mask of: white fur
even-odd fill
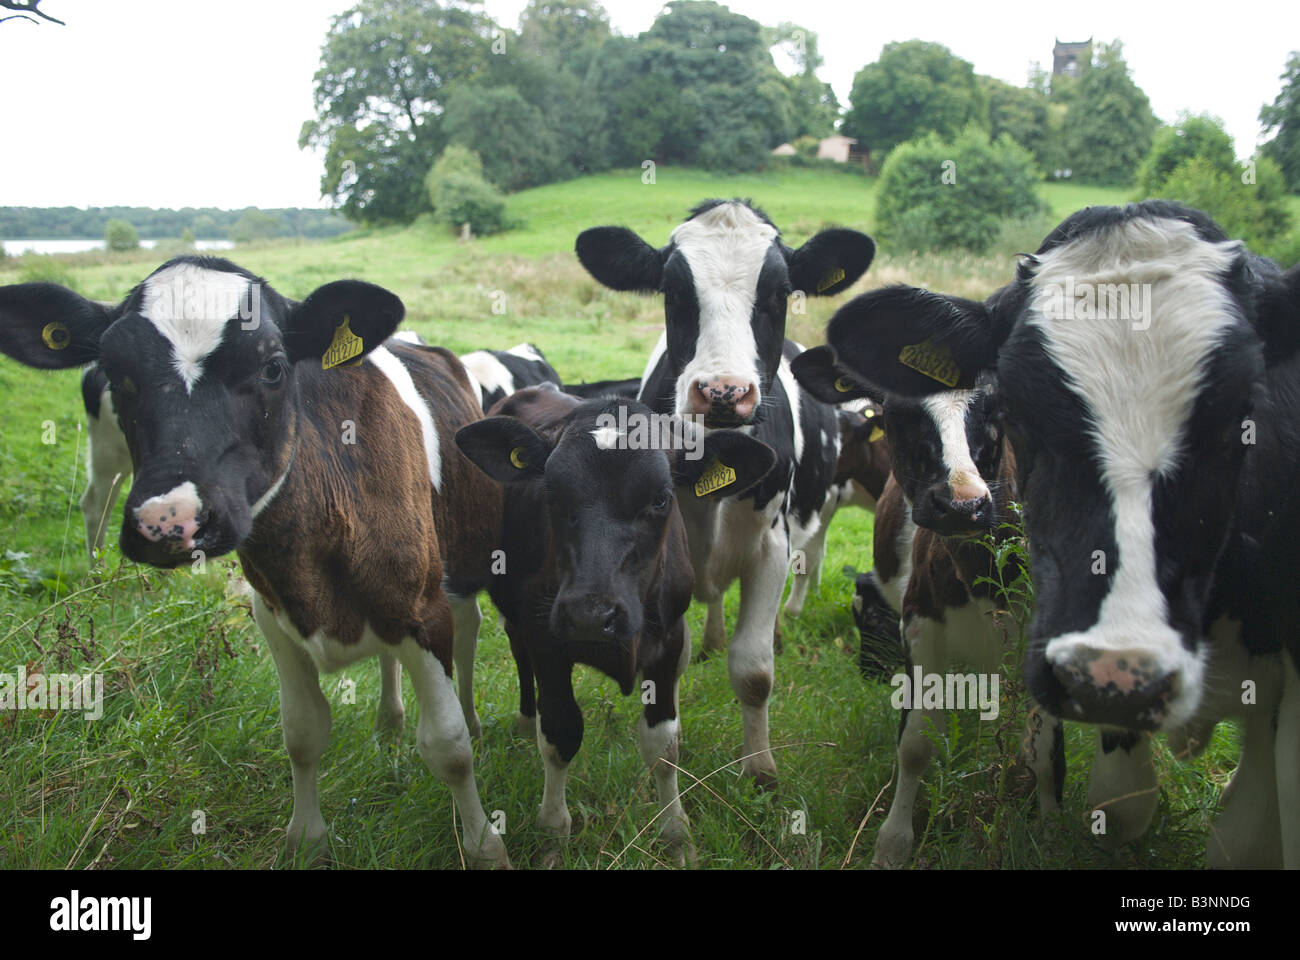
[[[366,356],[392,383],[400,398],[415,415],[420,425],[430,478],[435,490],[441,492],[441,454],[437,430],[429,407],[416,388],[409,372],[397,357],[381,345]]]
[[[1088,411],[1101,457],[1102,481],[1111,498],[1119,557],[1109,559],[1110,588],[1101,605],[1097,623],[1087,630],[1057,637],[1047,645],[1046,655],[1054,664],[1082,658],[1084,650],[1134,651],[1153,658],[1161,671],[1177,675],[1161,725],[1166,729],[1182,725],[1196,712],[1204,667],[1199,655],[1184,650],[1178,633],[1167,622],[1166,604],[1156,579],[1155,536],[1152,513],[1152,476],[1167,473],[1180,463],[1185,446],[1184,433],[1197,394],[1199,377],[1228,329],[1240,322],[1219,278],[1241,251],[1238,242],[1215,244],[1198,239],[1191,224],[1170,220],[1135,220],[1066,244],[1041,256],[1033,281],[1035,299],[1026,321],[1043,331],[1046,349]],[[1100,316],[1097,320],[1058,319],[1050,308],[1048,286],[1064,287],[1067,277],[1077,283],[1150,283],[1150,326],[1140,331],[1127,316]]]
[[[144,285],[141,313],[171,343],[173,350],[173,366],[189,393],[202,375],[206,359],[220,345],[229,320],[236,316],[251,282],[240,274],[209,269],[188,263],[180,263],[160,271],[149,278]]]
[[[955,489],[964,489],[973,493],[972,499],[989,496],[989,490],[972,459],[966,431],[966,419],[969,406],[975,395],[974,390],[956,390],[938,393],[924,398],[921,404],[935,425],[940,437],[942,454],[950,485]]]
[[[485,392],[490,394],[500,389],[508,396],[514,393],[516,388],[513,377],[507,367],[488,351],[475,351],[461,357],[461,362],[470,374],[472,380],[476,381],[480,387],[480,403]]]
[[[255,519],[271,502],[276,496],[287,479],[293,466],[296,453],[296,446],[291,454],[284,470],[268,489],[251,507],[251,516]]]
[[[104,544],[107,525],[125,480],[133,471],[128,447],[115,415],[110,392],[106,387],[100,397],[99,417],[88,417],[86,468],[88,483],[80,502],[85,522],[87,548],[92,557]]]
[[[510,348],[505,352],[513,356],[535,363],[545,363],[544,359],[529,343],[522,343]]]
[[[692,413],[689,397],[692,385],[730,374],[754,384],[753,404],[761,403],[759,361],[751,321],[758,281],[767,252],[778,233],[743,204],[728,202],[717,206],[677,226],[670,238],[691,268],[699,310],[699,334],[694,355],[677,380],[677,412]]]

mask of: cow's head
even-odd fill
[[[109,382],[115,409],[131,452],[134,474],[119,543],[128,558],[164,568],[235,550],[250,533],[254,518],[276,493],[291,467],[298,427],[293,408],[299,364],[315,366],[317,376],[328,360],[357,358],[377,346],[394,330],[405,312],[400,299],[384,289],[357,281],[340,281],[321,287],[300,303],[282,297],[257,277],[223,259],[186,256],[165,263],[114,308],[93,302],[57,284],[35,283],[0,287],[0,351],[30,366],[56,370],[98,360]]]
[[[981,376],[996,369],[1003,420],[1015,455],[1037,598],[1025,670],[1031,693],[1058,716],[1135,728],[1175,728],[1187,721],[1201,702],[1208,606],[1213,574],[1233,518],[1243,465],[1251,453],[1248,423],[1268,366],[1293,357],[1300,346],[1300,267],[1284,275],[1272,262],[1252,256],[1205,215],[1169,202],[1151,201],[1121,208],[1090,208],[1067,218],[1017,270],[1016,278],[982,304],[909,288],[888,288],[859,297],[840,310],[827,327],[834,361],[854,378],[895,394],[920,398],[973,387]]]
[[[676,496],[705,497],[743,492],[767,474],[776,458],[769,446],[734,431],[711,431],[691,459],[681,450],[669,450],[674,429],[692,424],[672,424],[635,401],[600,399],[583,402],[553,390],[529,387],[504,400],[493,412],[525,414],[536,427],[513,416],[494,416],[463,427],[455,438],[462,451],[490,477],[507,484],[538,483],[548,512],[559,584],[549,622],[571,660],[598,667],[629,692],[636,673],[636,646],[643,627],[644,606],[652,585],[663,572],[663,554],[671,520],[684,538],[676,505]],[[548,409],[539,417],[539,403]]]
[[[1003,441],[992,378],[986,376],[972,389],[952,389],[918,397],[891,394],[882,397],[868,385],[857,383],[828,346],[807,350],[790,363],[793,374],[803,387],[819,399],[832,404],[874,395],[884,410],[878,418],[888,447],[890,466],[909,505],[914,523],[946,536],[980,533],[993,527],[999,518],[989,484],[995,484],[1001,467]]]
[[[754,422],[782,359],[787,301],[796,290],[803,296],[833,295],[850,287],[868,267],[874,254],[873,240],[858,231],[835,229],[819,232],[796,251],[782,244],[778,230],[762,212],[743,201],[708,200],[696,207],[688,219],[673,230],[668,245],[657,251],[628,228],[610,226],[587,229],[577,238],[576,251],[581,262],[596,280],[615,290],[664,293],[666,354],[675,384],[674,411],[679,415],[703,416],[706,427],[736,426]]]

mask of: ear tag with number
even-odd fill
[[[697,497],[702,497],[731,485],[737,479],[735,470],[723,464],[716,458],[704,471],[694,485],[694,490]]]
[[[509,456],[510,463],[517,469],[524,470],[528,465],[527,461],[523,459],[522,455],[523,451],[523,447],[516,447],[511,450]]]
[[[825,276],[819,283],[817,287],[817,292],[821,293],[843,280],[846,274],[843,268],[836,268]]]
[[[870,433],[868,439],[869,443],[877,441],[885,436],[884,430],[880,426],[875,426]]]
[[[332,342],[323,355],[321,361],[322,369],[327,369],[341,365],[362,353],[363,349],[363,339],[350,331],[350,319],[349,315],[344,315],[343,321],[335,331]]]
[[[949,387],[956,387],[961,375],[960,370],[954,360],[948,347],[935,344],[932,340],[928,339],[923,342],[904,346],[898,357],[899,362]]]
[[[60,322],[51,322],[42,329],[42,340],[50,350],[62,350],[69,346],[72,339],[68,327]]]

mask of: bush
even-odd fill
[[[479,155],[463,145],[457,144],[450,144],[443,150],[426,175],[425,182],[432,211],[437,211],[437,191],[442,180],[451,175],[458,174],[484,181],[483,168]]]
[[[22,283],[42,282],[59,284],[70,288],[74,287],[71,272],[64,262],[52,255],[27,253],[22,257],[17,281]]]
[[[484,236],[504,231],[514,225],[506,215],[505,200],[495,188],[480,178],[464,173],[451,173],[440,179],[433,197],[435,220],[458,228],[467,222],[473,235]]]
[[[1233,141],[1223,128],[1222,121],[1208,115],[1195,116],[1183,114],[1176,125],[1161,127],[1154,136],[1151,149],[1138,168],[1137,179],[1138,199],[1156,195],[1163,184],[1181,164],[1195,157],[1202,157],[1210,161],[1214,167],[1228,174],[1236,167]]]
[[[1209,214],[1231,237],[1242,239],[1254,250],[1262,252],[1272,247],[1289,230],[1291,219],[1285,205],[1284,186],[1279,168],[1269,158],[1255,157],[1255,183],[1242,183],[1242,176],[1218,168],[1213,161],[1204,157],[1194,157],[1178,166],[1159,189],[1158,196],[1183,203]]]
[[[981,130],[971,127],[949,144],[935,134],[896,147],[884,164],[877,191],[877,235],[881,243],[892,252],[941,250],[956,247],[982,253],[998,238],[1003,220],[1018,220],[1041,215],[1047,208],[1035,190],[1040,177],[1029,152],[1006,136],[992,143]]]
[[[129,222],[118,219],[111,219],[106,223],[105,240],[107,249],[111,251],[125,251],[137,249],[139,245],[139,237],[137,231]]]

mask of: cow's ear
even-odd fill
[[[686,453],[679,453],[673,463],[674,484],[682,489],[680,496],[703,498],[717,498],[742,494],[763,479],[774,466],[777,457],[771,447],[745,434],[730,430],[716,430],[708,433],[698,457],[689,460]]]
[[[793,288],[815,296],[831,296],[846,290],[861,277],[873,260],[875,249],[874,243],[870,237],[860,232],[846,229],[829,229],[816,234],[791,254],[789,266],[790,281]]]
[[[661,252],[648,244],[633,231],[623,227],[605,226],[585,230],[578,236],[575,247],[578,258],[587,271],[601,284],[618,291],[657,292],[662,284],[663,260]]]
[[[455,439],[462,452],[488,476],[500,482],[514,482],[535,479],[543,475],[546,462],[552,450],[551,444],[528,424],[510,416],[494,416],[468,424],[457,432]]]
[[[1264,343],[1266,364],[1270,366],[1294,356],[1300,348],[1300,264],[1296,264],[1281,277],[1268,284],[1257,300],[1257,332]]]
[[[282,327],[286,350],[291,361],[319,360],[323,368],[334,367],[363,356],[380,345],[394,333],[404,317],[404,305],[398,296],[381,287],[358,280],[341,280],[319,287],[304,300],[292,306],[287,320]]]
[[[834,351],[829,346],[820,346],[806,350],[791,361],[791,371],[801,386],[820,401],[833,405],[841,404],[851,400],[866,398],[880,401],[880,392],[859,380],[835,359]]]
[[[858,296],[839,309],[828,323],[827,338],[837,363],[864,384],[904,396],[922,396],[946,390],[973,388],[981,373],[990,370],[996,363],[998,347],[986,304],[942,295],[912,287],[894,286]]]
[[[121,309],[86,299],[73,291],[53,283],[23,283],[0,287],[0,351],[25,365],[43,369],[63,369],[86,364],[98,359],[101,335],[120,313]]]

